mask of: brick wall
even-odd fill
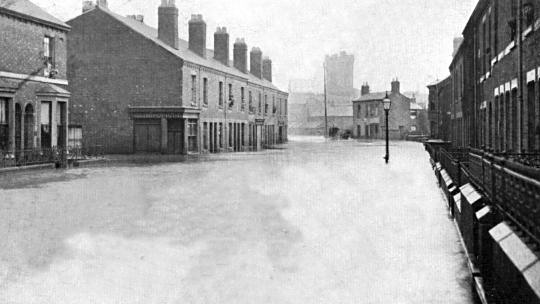
[[[83,140],[85,145],[104,145],[108,153],[133,153],[133,124],[128,115],[128,106],[182,106],[182,60],[176,57],[100,10],[96,9],[68,22],[72,27],[69,37],[68,50],[70,55],[68,59],[71,100],[71,123],[83,125]]]
[[[55,55],[56,68],[60,72],[55,78],[62,79],[66,79],[66,71],[67,67],[66,60],[67,56],[66,37],[66,32],[55,28],[1,14],[0,15],[0,27],[2,31],[0,39],[0,71],[22,74],[30,74],[43,68],[44,62],[42,56],[44,36],[55,37],[56,57]],[[40,72],[39,76],[44,76],[43,72]]]

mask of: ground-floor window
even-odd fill
[[[82,127],[80,126],[69,126],[68,135],[68,147],[71,148],[82,148]]]
[[[197,144],[198,136],[198,120],[194,119],[190,119],[189,121],[188,119],[188,151],[191,152],[198,152],[198,142]]]
[[[203,123],[203,148],[204,150],[208,150],[209,149],[208,134],[208,123],[204,122],[206,123]]]
[[[9,119],[8,104],[8,99],[6,98],[0,98],[0,151],[7,151],[9,148],[9,127],[8,123]]]
[[[52,141],[51,118],[51,114],[52,110],[50,101],[41,101],[41,124],[40,122],[41,129],[41,148],[51,148]]]

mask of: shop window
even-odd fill
[[[188,120],[188,151],[191,152],[197,152],[198,150],[197,138],[198,130],[198,124],[197,120],[190,120],[192,119]]]

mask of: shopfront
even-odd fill
[[[200,153],[199,136],[199,130],[198,130],[200,111],[196,109],[180,107],[131,107],[129,110],[131,118],[133,122],[133,152],[138,153],[186,154]]]

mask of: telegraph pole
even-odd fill
[[[327,138],[329,137],[328,126],[328,122],[327,103],[327,70],[326,61],[323,66],[324,68],[324,105],[325,125],[325,138]]]

